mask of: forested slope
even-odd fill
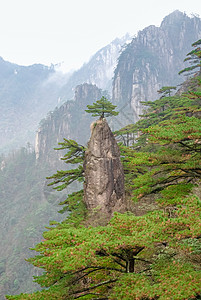
[[[29,261],[38,267],[45,269],[44,274],[35,280],[46,289],[32,294],[24,294],[17,296],[7,296],[8,299],[153,299],[201,299],[201,271],[200,267],[201,257],[201,226],[200,222],[201,212],[200,186],[201,170],[200,160],[201,130],[201,77],[192,78],[194,90],[190,90],[180,96],[164,97],[150,103],[146,113],[141,120],[134,125],[129,126],[116,133],[120,137],[124,136],[125,145],[120,145],[124,167],[127,201],[130,206],[127,213],[122,214],[116,213],[107,225],[89,226],[89,217],[86,212],[77,219],[76,211],[82,203],[82,194],[78,193],[71,196],[63,203],[70,206],[72,211],[71,216],[61,223],[57,223],[44,234],[44,240],[34,248],[40,254]],[[133,134],[135,137],[133,144]]]
[[[64,113],[61,118],[58,109],[42,122],[44,126],[41,132],[41,151],[36,153],[39,159],[35,161],[35,154],[29,145],[6,158],[1,156],[0,190],[2,219],[3,224],[2,239],[7,239],[1,252],[2,258],[0,266],[2,295],[6,293],[13,294],[26,291],[31,293],[34,289],[30,279],[32,274],[39,274],[40,270],[22,262],[31,255],[28,249],[42,240],[41,234],[50,219],[59,220],[56,206],[60,200],[64,206],[63,211],[72,213],[63,223],[57,223],[44,233],[44,241],[35,248],[41,252],[40,256],[30,260],[36,267],[44,268],[47,272],[36,281],[49,289],[30,295],[10,296],[11,299],[74,299],[78,298],[89,299],[96,297],[100,299],[187,299],[200,298],[199,282],[200,278],[200,184],[200,77],[196,77],[186,83],[183,91],[173,97],[167,97],[168,93],[163,95],[158,101],[143,103],[149,107],[140,121],[116,132],[117,140],[124,143],[120,145],[124,171],[128,212],[124,214],[116,214],[107,225],[96,219],[91,220],[82,199],[83,191],[71,194],[65,202],[64,194],[54,193],[47,186],[45,177],[53,173],[52,168],[57,164],[54,159],[62,154],[53,157],[51,149],[68,132],[67,140],[75,133],[79,137],[79,125],[82,124],[81,133],[88,132],[84,125],[89,122],[84,110],[87,103],[70,101],[62,107]],[[81,168],[72,173],[73,178],[79,178]],[[82,85],[80,92],[86,95],[86,85]],[[65,165],[60,177],[65,180]],[[79,107],[78,118],[71,122]],[[183,284],[187,281],[191,284],[188,288]],[[81,159],[76,157],[76,162],[82,163]],[[69,156],[69,148],[64,145],[63,150],[68,150]],[[102,92],[95,88],[98,96]],[[70,146],[77,145],[70,141]],[[75,131],[74,122],[78,125]],[[11,244],[7,238],[11,236]]]
[[[38,271],[24,261],[26,258],[33,254],[29,248],[34,246],[36,243],[41,241],[44,227],[48,225],[51,219],[61,220],[61,216],[57,213],[58,209],[57,205],[59,200],[56,195],[49,193],[46,187],[46,178],[53,170],[46,164],[36,165],[35,154],[31,148],[22,148],[6,157],[0,156],[0,200],[1,198],[0,209],[1,213],[0,224],[1,228],[0,233],[1,244],[0,251],[0,299],[4,299],[3,295],[8,292],[17,293],[27,290],[31,291],[39,289],[38,285],[32,283],[32,276],[38,274]]]

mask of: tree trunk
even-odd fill
[[[126,272],[129,273],[134,273],[134,264],[135,260],[136,259],[133,258],[129,259],[126,263]]]

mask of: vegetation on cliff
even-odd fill
[[[39,289],[38,285],[32,282],[32,276],[39,274],[39,270],[30,265],[25,262],[25,258],[35,255],[29,248],[41,241],[44,229],[44,225],[48,225],[50,219],[56,220],[60,220],[65,216],[57,214],[57,204],[61,195],[55,195],[46,188],[44,193],[45,180],[45,176],[53,171],[49,166],[44,164],[39,166],[36,162],[34,153],[30,144],[26,147],[14,152],[7,156],[0,155],[0,207],[1,211],[0,226],[0,238],[2,242],[0,249],[0,300],[4,299],[5,292],[15,294],[24,291],[35,291]]]
[[[16,296],[7,296],[7,299],[131,299],[158,299],[163,300],[201,299],[201,282],[201,225],[200,221],[201,213],[200,188],[201,166],[201,77],[191,79],[197,81],[198,85],[196,90],[190,90],[181,96],[163,97],[156,101],[147,103],[148,109],[140,121],[123,129],[116,133],[125,143],[120,144],[125,175],[127,198],[130,208],[128,212],[123,214],[116,213],[106,226],[89,226],[87,222],[87,214],[76,220],[76,213],[61,223],[54,222],[50,228],[44,234],[44,240],[33,248],[40,254],[27,260],[35,266],[44,269],[44,274],[34,279],[45,289],[32,294],[23,294]],[[75,208],[71,205],[72,212],[80,205],[82,197],[81,193],[74,198],[71,194],[71,200],[76,199]],[[67,153],[67,159],[71,159]]]
[[[195,74],[197,70],[198,67],[199,69],[199,75],[201,75],[201,49],[200,47],[201,43],[201,39],[192,44],[192,45],[194,48],[193,50],[188,53],[186,59],[185,57],[184,61],[188,61],[191,65],[191,66],[185,68],[178,73],[180,74],[187,72],[189,74]]]
[[[103,96],[100,100],[98,100],[92,105],[87,105],[88,109],[84,111],[88,112],[86,113],[91,113],[94,117],[98,116],[101,118],[112,116],[114,116],[118,115],[118,112],[115,111],[116,106],[111,103],[111,102],[107,100],[107,98]]]
[[[141,101],[154,100],[157,98],[157,90],[160,90],[162,86],[174,86],[183,82],[182,78],[178,75],[178,71],[185,68],[185,64],[183,59],[190,50],[191,43],[200,38],[201,23],[198,17],[191,18],[184,13],[180,12],[178,10],[173,12],[164,19],[159,27],[151,25],[138,32],[137,36],[133,38],[132,42],[126,45],[119,57],[117,66],[115,70],[113,82],[113,95],[114,103],[120,104],[120,108],[127,103],[131,103],[131,107],[133,111],[135,120],[138,120],[143,111],[143,106],[141,105]],[[127,115],[131,112],[128,108]]]

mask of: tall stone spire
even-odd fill
[[[85,156],[84,167],[85,184],[84,185],[84,200],[89,211],[97,211],[104,214],[107,217],[111,217],[114,211],[125,212],[126,208],[125,200],[124,177],[123,167],[120,160],[120,151],[113,134],[105,119],[100,119],[92,124],[92,129],[91,136]]]

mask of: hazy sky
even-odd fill
[[[201,0],[171,0],[167,1],[155,0],[58,0],[0,0],[0,55],[6,60],[22,65],[28,65],[36,63],[41,63],[47,65],[65,62],[66,70],[79,67],[91,57],[95,52],[109,43],[116,37],[120,37],[128,32],[133,35],[147,26],[151,25],[155,25],[159,26],[164,17],[173,11],[177,9],[184,11],[189,15],[192,13],[201,16]]]

